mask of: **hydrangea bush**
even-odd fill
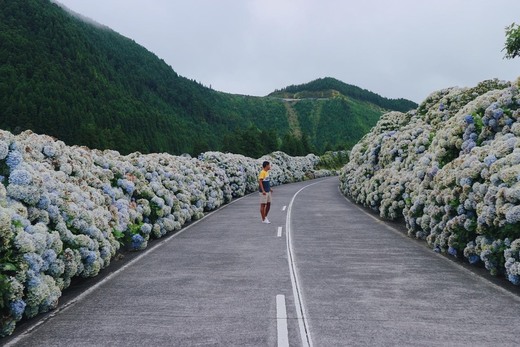
[[[519,79],[515,83],[492,80],[482,82],[473,88],[449,88],[432,93],[417,109],[406,113],[392,112],[385,114],[371,131],[352,150],[349,163],[341,170],[340,180],[343,193],[358,203],[376,210],[383,218],[396,219],[403,218],[410,236],[425,240],[434,250],[465,259],[472,264],[483,264],[493,275],[504,274],[514,285],[520,283],[520,111]]]
[[[0,337],[11,334],[17,322],[24,317],[29,318],[56,307],[62,291],[69,286],[73,277],[92,277],[108,266],[119,250],[145,250],[150,239],[158,238],[182,228],[185,223],[202,218],[205,212],[213,210],[237,197],[256,191],[258,174],[263,160],[270,160],[274,165],[271,174],[273,185],[303,180],[310,174],[314,176],[331,175],[331,171],[315,170],[320,161],[318,156],[291,157],[279,151],[258,159],[248,158],[240,155],[206,152],[195,158],[165,154],[131,154],[124,157],[117,152],[92,150],[84,147],[69,146],[51,137],[25,132],[17,136],[5,131],[0,132]]]

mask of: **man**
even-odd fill
[[[271,203],[271,196],[272,190],[270,186],[269,171],[271,167],[269,161],[264,161],[262,165],[263,168],[258,177],[259,181],[260,203],[260,210],[262,221],[262,223],[268,224],[272,223],[268,220],[267,216],[269,212]]]

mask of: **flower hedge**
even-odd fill
[[[62,291],[69,286],[73,277],[92,277],[108,266],[120,249],[141,250],[146,248],[148,241],[178,230],[187,222],[201,218],[205,213],[257,189],[257,176],[263,160],[270,160],[273,165],[271,176],[274,185],[303,180],[307,175],[320,176],[331,175],[331,171],[315,170],[320,160],[318,156],[292,157],[278,151],[257,160],[239,155],[205,152],[198,158],[160,154],[143,155],[137,152],[123,157],[118,152],[93,150],[83,147],[69,146],[48,136],[25,132],[17,136],[5,131],[0,131],[0,233],[0,336],[10,335],[21,317],[29,318],[56,307]]]
[[[407,113],[391,112],[384,115],[373,129],[352,150],[349,163],[342,169],[340,177],[342,192],[357,202],[378,211],[382,217],[392,219],[404,218],[409,235],[426,241],[434,250],[465,259],[471,264],[482,263],[493,275],[504,274],[513,284],[520,285],[520,110],[519,79],[515,83],[492,80],[482,82],[473,88],[453,88],[441,90],[430,95],[417,109]]]

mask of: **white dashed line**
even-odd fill
[[[278,228],[278,232],[277,237],[281,237],[282,235],[282,226],[279,226]]]
[[[285,295],[277,295],[276,298],[277,322],[277,330],[278,342],[277,347],[289,347],[288,335],[287,318],[286,310]]]

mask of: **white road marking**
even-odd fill
[[[287,207],[288,206],[283,206],[282,211],[285,211]]]
[[[276,298],[277,322],[277,330],[278,342],[277,347],[289,347],[288,335],[287,318],[286,310],[285,295],[277,295]]]
[[[297,195],[306,188],[324,181],[320,181],[307,185],[296,192],[292,198],[287,210],[286,223],[286,234],[287,246],[288,260],[295,304],[301,339],[303,347],[313,347],[309,325],[307,321],[307,316],[305,307],[303,301],[303,296],[301,290],[301,286],[299,282],[297,269],[294,261],[292,240],[291,239],[291,216],[292,206]]]
[[[282,226],[279,226],[278,228],[278,232],[277,237],[281,237],[282,235]]]

